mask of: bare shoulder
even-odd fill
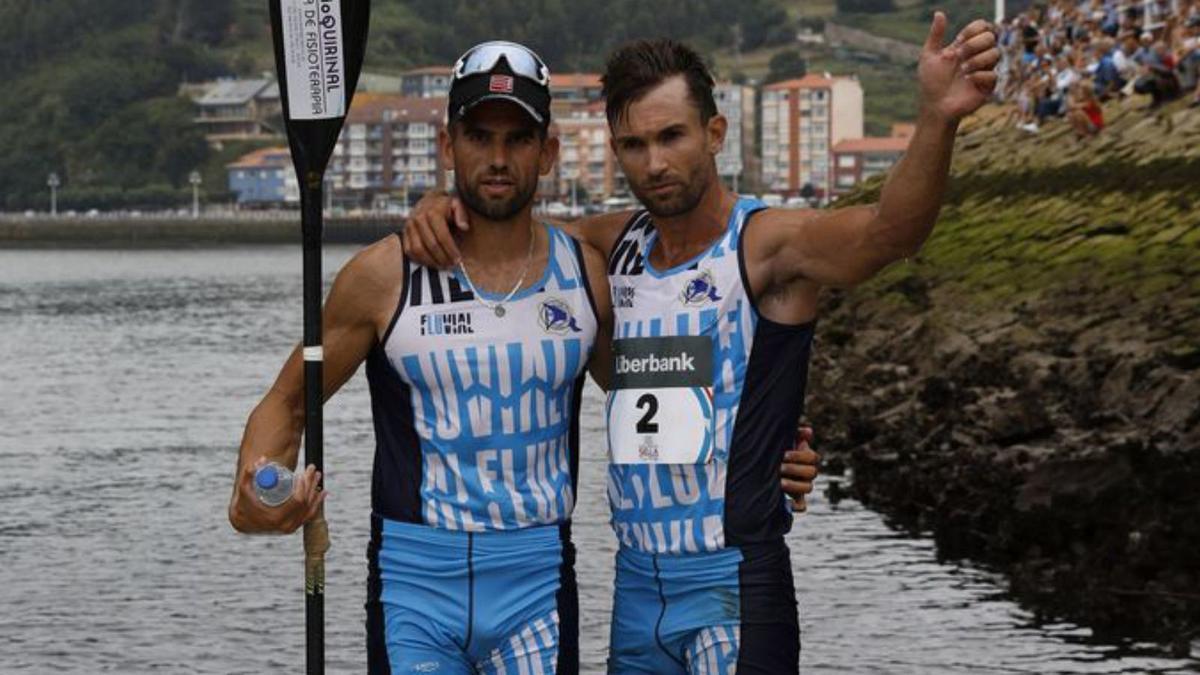
[[[403,247],[398,236],[389,235],[367,246],[354,255],[342,269],[362,282],[371,284],[382,283],[389,284],[403,277]]]
[[[766,208],[751,215],[745,225],[741,238],[741,247],[748,263],[761,263],[766,260],[783,245],[786,232],[795,230],[791,225],[795,222],[803,222],[801,214],[813,213],[809,210],[802,211],[774,208]]]
[[[353,307],[358,311],[374,315],[387,312],[397,302],[403,286],[403,249],[399,237],[390,235],[367,246],[355,254],[339,271],[329,302]]]
[[[757,230],[766,234],[783,229],[789,228],[808,223],[818,220],[822,212],[815,209],[795,209],[767,208],[756,213],[750,218],[754,226],[748,229],[748,233]]]

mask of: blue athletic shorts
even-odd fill
[[[798,615],[789,551],[784,543],[780,542],[729,548],[718,552],[680,555],[649,554],[623,547],[618,552],[608,672],[612,675],[644,674],[673,675],[789,674],[799,672],[800,641]]]
[[[546,674],[573,675],[578,672],[578,641],[577,594],[573,572],[574,554],[567,526],[531,527],[517,530],[468,533],[372,517],[372,537],[368,552],[369,566],[367,613],[368,668],[371,675],[397,674],[471,675],[475,674],[520,675]]]

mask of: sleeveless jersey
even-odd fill
[[[740,247],[743,231],[752,213],[765,207],[759,201],[739,199],[724,232],[706,251],[690,261],[661,272],[645,262],[658,237],[649,213],[640,211],[631,220],[609,257],[608,270],[614,313],[614,374],[606,408],[610,459],[608,489],[614,527],[621,545],[649,553],[680,553],[706,551],[778,539],[791,527],[791,514],[778,480],[782,453],[794,444],[796,427],[801,414],[814,324],[783,325],[760,316],[755,308]]]
[[[585,368],[595,340],[597,319],[579,244],[557,228],[547,227],[550,256],[542,279],[504,303],[504,317],[478,302],[458,269],[444,272],[405,261],[405,290],[390,327],[366,359],[376,437],[371,505],[377,515],[396,521],[420,523],[449,530],[485,531],[567,522],[573,508],[578,460],[578,412]],[[488,294],[490,304],[502,299]]]

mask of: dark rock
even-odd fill
[[[1141,635],[1168,641],[1200,630],[1200,432],[1200,371],[1151,342],[1150,315],[1127,312],[1127,298],[1107,298],[1083,282],[1016,307],[973,317],[932,304],[926,312],[898,318],[884,310],[864,310],[871,300],[851,297],[822,325],[862,328],[814,358],[809,413],[821,434],[826,467],[849,467],[854,480],[835,489],[838,499],[846,489],[906,531],[931,533],[942,557],[977,559],[1007,572],[1013,593],[1037,613],[1087,623],[1100,635]],[[888,331],[862,320],[867,316],[888,317]],[[1171,319],[1186,326],[1195,316]]]
[[[1123,457],[1098,457],[1093,459],[1071,459],[1047,461],[1031,471],[1016,496],[1014,506],[1017,511],[1028,512],[1038,508],[1052,508],[1056,503],[1089,503],[1129,480],[1132,474],[1132,469]]]

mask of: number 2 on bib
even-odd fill
[[[608,403],[608,438],[611,460],[618,464],[703,464],[711,461],[713,446],[713,409],[711,390],[699,387],[681,388],[615,390],[610,393]]]
[[[636,407],[641,410],[645,404],[646,409],[646,413],[636,425],[637,432],[641,434],[658,434],[658,424],[653,420],[658,410],[658,398],[653,394],[646,393],[639,397]]]

